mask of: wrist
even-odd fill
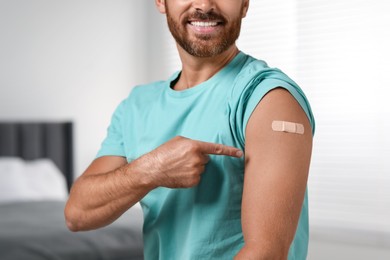
[[[154,177],[153,171],[152,169],[152,165],[150,161],[147,157],[148,156],[144,155],[135,160],[128,164],[126,170],[126,174],[130,174],[130,175],[134,176],[135,179],[138,187],[142,187],[146,189],[151,190],[157,188],[158,186]]]

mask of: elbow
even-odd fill
[[[67,203],[67,204],[64,211],[65,219],[65,223],[68,229],[73,232],[83,231],[84,230],[83,225],[81,219],[81,214],[77,212],[79,211],[73,207]]]
[[[258,252],[254,251],[250,251],[244,250],[246,251],[241,250],[235,257],[234,260],[247,260],[251,259],[256,260],[287,260],[287,254],[286,254],[282,252],[268,252],[264,251]]]
[[[281,245],[275,246],[269,246],[256,243],[248,243],[244,245],[244,246],[235,257],[234,260],[246,260],[250,259],[257,260],[287,260],[288,256],[289,247],[279,246]]]
[[[99,222],[96,218],[92,218],[92,216],[91,211],[86,210],[76,207],[78,206],[73,205],[68,201],[67,205],[65,207],[64,211],[65,223],[68,229],[73,232],[86,231],[87,231],[99,228],[104,226],[107,224],[102,223],[102,221]]]
[[[66,225],[69,230],[73,232],[77,232],[81,230],[80,229],[77,224],[72,221],[68,219],[66,219]]]

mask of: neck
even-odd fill
[[[176,90],[182,90],[193,87],[209,79],[213,76],[224,67],[236,56],[239,51],[235,44],[229,48],[229,49],[222,53],[216,56],[212,57],[203,58],[195,57],[189,54],[185,51],[179,46],[178,47],[180,58],[182,62],[182,71],[179,79],[173,88]]]

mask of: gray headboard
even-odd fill
[[[66,179],[69,190],[73,180],[73,126],[71,122],[0,122],[0,156],[13,156],[22,158],[26,160],[32,160],[42,158],[48,158],[52,160],[62,172]]]

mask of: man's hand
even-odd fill
[[[141,165],[137,165],[142,169],[146,169],[153,187],[157,187],[161,186],[171,188],[187,188],[195,186],[199,183],[202,174],[209,159],[209,154],[230,156],[239,158],[243,156],[243,152],[237,148],[224,145],[199,141],[177,136],[149,153],[139,158],[138,161]]]
[[[198,184],[206,164],[209,160],[209,154],[224,155],[236,157],[240,157],[244,154],[239,149],[223,145],[192,140],[182,137],[176,137],[128,164],[124,157],[106,156],[95,159],[83,174],[77,179],[72,188],[65,212],[68,228],[74,231],[95,229],[107,225],[116,219],[153,189],[160,186],[174,188],[181,188],[192,187]]]

